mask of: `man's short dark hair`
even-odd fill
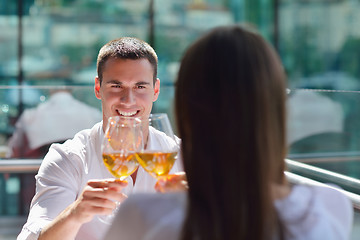
[[[153,79],[154,85],[157,78],[157,69],[158,59],[156,54],[153,48],[149,44],[144,41],[137,38],[131,37],[124,37],[116,39],[109,42],[102,47],[99,52],[97,60],[97,70],[98,76],[100,80],[100,85],[102,81],[102,76],[105,63],[109,59],[132,59],[130,60],[147,59],[152,66],[153,70]]]

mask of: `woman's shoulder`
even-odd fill
[[[329,238],[321,238],[324,239],[347,239],[351,230],[353,218],[353,210],[352,203],[345,194],[335,187],[324,185],[319,186],[295,185],[287,198],[275,201],[275,206],[277,210],[280,220],[284,223],[285,227],[289,233],[294,236],[306,236],[306,239],[319,239],[318,237],[326,235]]]
[[[351,202],[349,198],[343,193],[341,188],[335,185],[328,185],[324,184],[322,185],[314,185],[310,186],[306,185],[295,185],[290,196],[291,199],[296,199],[304,200],[304,202],[317,200],[328,206],[335,205],[345,207],[352,207]]]
[[[320,198],[325,202],[333,203],[331,202],[339,203],[339,201],[346,203],[350,204],[351,206],[351,202],[349,198],[343,193],[341,188],[336,185],[324,185],[326,184],[319,186],[311,186],[317,197],[318,196]]]
[[[287,198],[280,200],[275,201],[275,206],[280,209],[289,208],[293,209],[293,211],[298,211],[302,212],[309,208],[309,206],[315,206],[315,203],[319,203],[327,209],[332,211],[333,207],[345,209],[352,208],[351,202],[346,195],[341,192],[338,188],[331,186],[324,185],[319,186],[299,185],[293,185],[290,195]],[[293,207],[296,206],[296,208]]]
[[[325,185],[323,186],[313,186],[314,195],[318,200],[319,204],[322,204],[327,211],[327,216],[330,216],[337,220],[342,221],[345,225],[349,224],[350,225],[352,224],[353,216],[353,206],[351,200],[343,193],[341,188],[335,185]]]

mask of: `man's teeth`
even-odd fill
[[[132,116],[136,114],[137,112],[138,111],[130,112],[123,112],[119,111],[119,114],[123,116]]]

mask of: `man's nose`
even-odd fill
[[[135,95],[131,89],[125,89],[122,93],[121,98],[121,102],[125,104],[131,105],[131,104],[135,103]]]

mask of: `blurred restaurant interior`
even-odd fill
[[[153,46],[159,57],[158,76],[161,81],[161,93],[153,108],[153,112],[166,112],[173,123],[174,84],[182,54],[189,44],[205,32],[216,26],[239,24],[252,25],[270,42],[279,54],[288,78],[288,177],[292,183],[302,182],[308,184],[329,183],[339,185],[353,202],[355,213],[351,239],[359,239],[360,235],[360,30],[360,0],[68,0],[0,0],[0,239],[15,239],[27,217],[30,202],[34,189],[34,178],[49,144],[71,138],[81,127],[88,128],[101,119],[101,102],[94,96],[94,78],[96,74],[96,59],[100,47],[110,40],[123,36],[132,36],[145,40]],[[56,109],[58,116],[55,120],[39,115],[39,122],[31,130],[36,137],[33,149],[24,149],[17,153],[11,151],[12,137],[24,114],[34,114],[35,107],[52,99],[56,92],[67,94],[78,104],[70,104],[64,107],[71,110],[68,115],[60,114],[61,108]],[[71,123],[71,117],[79,114],[76,106],[94,111],[93,119],[82,120],[83,125],[71,128],[66,134],[61,130]],[[65,123],[57,128],[47,128],[46,120]],[[60,131],[63,135],[55,137]]]

